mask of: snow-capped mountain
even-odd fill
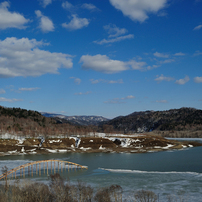
[[[61,119],[60,121],[63,122],[62,120],[65,120],[70,122],[70,123],[82,125],[97,125],[101,122],[110,120],[101,116],[67,116],[59,114],[55,114],[43,112],[40,113],[44,116],[47,117],[57,118],[58,121],[58,118]]]

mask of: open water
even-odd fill
[[[167,197],[170,195],[179,201],[202,202],[202,147],[189,148],[189,149],[138,154],[118,153],[62,153],[43,155],[30,155],[8,156],[0,157],[0,167],[7,166],[9,170],[18,166],[32,161],[52,159],[56,159],[65,160],[88,166],[88,170],[73,170],[65,173],[64,170],[61,174],[64,178],[68,178],[73,183],[80,180],[98,188],[109,186],[115,184],[121,185],[124,191],[124,197],[131,202],[135,191],[143,189],[146,190],[150,190],[156,193],[159,197],[159,201],[166,201]],[[35,176],[33,180],[48,182],[50,178],[46,175],[40,176]]]

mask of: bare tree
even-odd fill
[[[2,171],[1,169],[3,175],[5,176],[5,190],[6,192],[8,188],[7,179],[7,174],[8,170],[7,166],[2,167]]]

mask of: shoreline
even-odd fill
[[[107,136],[93,137],[77,137],[55,138],[43,139],[43,143],[41,143],[41,139],[35,138],[13,139],[0,139],[0,156],[15,155],[39,154],[60,153],[67,153],[71,152],[78,153],[139,153],[156,152],[172,150],[177,150],[195,147],[198,146],[202,146],[202,143],[193,141],[194,139],[190,141],[179,141],[168,138],[163,138],[158,136],[145,134],[125,135],[118,134],[116,135],[111,134]]]

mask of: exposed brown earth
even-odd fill
[[[12,139],[6,140],[0,139],[0,155],[6,155],[29,154],[55,153],[60,152],[89,152],[87,153],[96,152],[118,152],[139,153],[155,151],[163,151],[173,149],[180,149],[198,146],[202,146],[202,143],[194,142],[182,142],[171,140],[166,139],[158,136],[150,135],[142,135],[133,137],[125,135],[127,136],[113,137],[88,137],[74,138],[68,137],[70,138],[60,138],[46,139],[40,148],[39,146],[41,141],[40,139],[33,139],[33,138],[21,140],[21,141]]]

